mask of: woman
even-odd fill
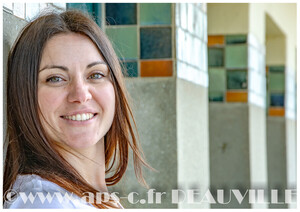
[[[127,168],[129,145],[133,151],[135,172],[140,182],[146,185],[141,173],[141,165],[146,165],[136,139],[130,119],[134,121],[126,98],[125,89],[121,68],[116,55],[108,39],[100,29],[90,18],[78,11],[67,11],[60,14],[53,13],[42,16],[25,26],[10,52],[8,60],[7,93],[7,152],[5,161],[4,180],[4,199],[6,208],[116,208],[122,207],[114,198],[101,195],[99,200],[99,193],[107,192],[107,186],[114,185],[120,181]],[[50,202],[36,198],[32,204],[29,200],[25,204],[21,192],[27,194],[41,192],[46,195],[50,192],[72,195],[72,200],[60,200],[58,195]],[[90,198],[85,198],[88,192]],[[11,191],[15,192],[14,196]]]

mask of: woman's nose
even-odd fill
[[[89,90],[89,86],[81,79],[77,79],[70,83],[70,88],[68,96],[68,101],[71,102],[83,103],[86,102],[92,98],[92,96]]]

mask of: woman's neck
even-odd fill
[[[103,192],[107,192],[107,188],[105,180],[105,158],[104,143],[104,139],[102,139],[96,144],[90,148],[82,149],[77,149],[75,150],[68,148],[73,154],[65,151],[61,152],[62,156],[66,159],[68,163],[73,166],[78,173],[92,186],[97,190]]]

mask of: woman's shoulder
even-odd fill
[[[95,208],[86,202],[81,200],[77,195],[71,193],[58,185],[43,178],[37,175],[31,174],[26,175],[18,175],[16,180],[13,185],[12,189],[5,194],[7,200],[4,204],[4,208],[60,208]]]

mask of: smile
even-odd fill
[[[62,116],[62,118],[74,121],[86,121],[91,119],[97,114],[89,113],[85,113],[81,114],[77,114],[69,116]]]

